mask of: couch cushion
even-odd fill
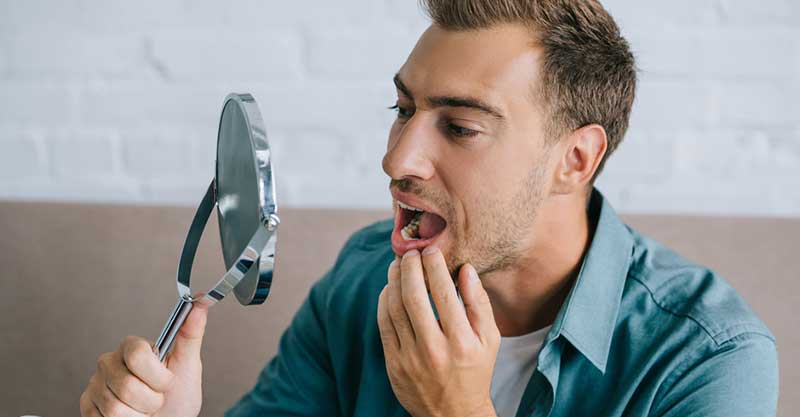
[[[114,349],[127,333],[155,338],[175,300],[174,274],[185,234],[194,212],[192,208],[5,202],[0,203],[0,334],[0,416],[78,414],[78,398],[94,368],[97,354]],[[347,236],[358,228],[388,216],[389,212],[297,209],[282,209],[275,279],[270,296],[264,305],[244,308],[231,298],[211,308],[204,348],[204,416],[219,416],[252,386],[260,369],[275,352],[278,339],[313,282],[327,270]],[[792,313],[800,300],[796,271],[800,266],[795,242],[800,230],[799,219],[764,219],[622,215],[628,223],[693,260],[709,266],[729,279],[771,328],[778,340],[781,370],[780,416],[796,415],[800,402],[788,394],[800,390],[800,369],[796,358],[800,350],[800,336],[795,330]],[[223,272],[215,222],[211,223],[198,251],[193,279],[205,287]]]

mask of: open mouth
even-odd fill
[[[405,225],[400,231],[402,238],[407,241],[412,240],[427,240],[431,239],[443,231],[446,226],[446,221],[440,216],[432,212],[427,212],[423,210],[409,206],[401,202],[398,202],[401,212],[401,224]]]
[[[406,252],[413,249],[421,249],[431,244],[447,228],[447,223],[445,219],[436,213],[408,205],[398,200],[398,209],[397,216],[395,220],[395,229],[392,238],[392,245],[396,253],[401,256]]]

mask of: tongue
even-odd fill
[[[419,239],[428,239],[435,236],[445,228],[446,224],[445,220],[436,214],[428,212],[424,212],[420,219],[418,230]]]

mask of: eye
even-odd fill
[[[415,110],[404,107],[403,107],[398,104],[396,104],[388,108],[391,110],[393,110],[397,112],[397,117],[400,119],[408,119],[413,116]]]
[[[463,127],[453,123],[448,123],[446,126],[447,131],[451,136],[459,138],[471,137],[476,135],[480,132],[467,128]]]

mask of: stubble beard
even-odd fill
[[[408,180],[391,180],[390,186],[432,202],[446,214],[451,241],[451,246],[445,256],[445,260],[452,279],[457,282],[458,272],[464,264],[469,263],[475,268],[479,276],[512,269],[518,265],[525,256],[530,243],[530,231],[544,199],[544,190],[545,170],[542,163],[536,163],[512,199],[506,202],[485,198],[481,204],[479,214],[471,216],[475,222],[463,230],[455,226],[455,211],[449,201],[426,191],[416,183]]]
[[[458,272],[465,263],[473,265],[480,276],[513,269],[518,266],[525,257],[530,246],[531,230],[544,199],[544,191],[545,171],[542,164],[536,164],[512,199],[506,202],[486,199],[478,216],[471,216],[477,220],[464,235],[464,240],[454,239],[452,249],[447,263],[452,277],[456,281]]]

